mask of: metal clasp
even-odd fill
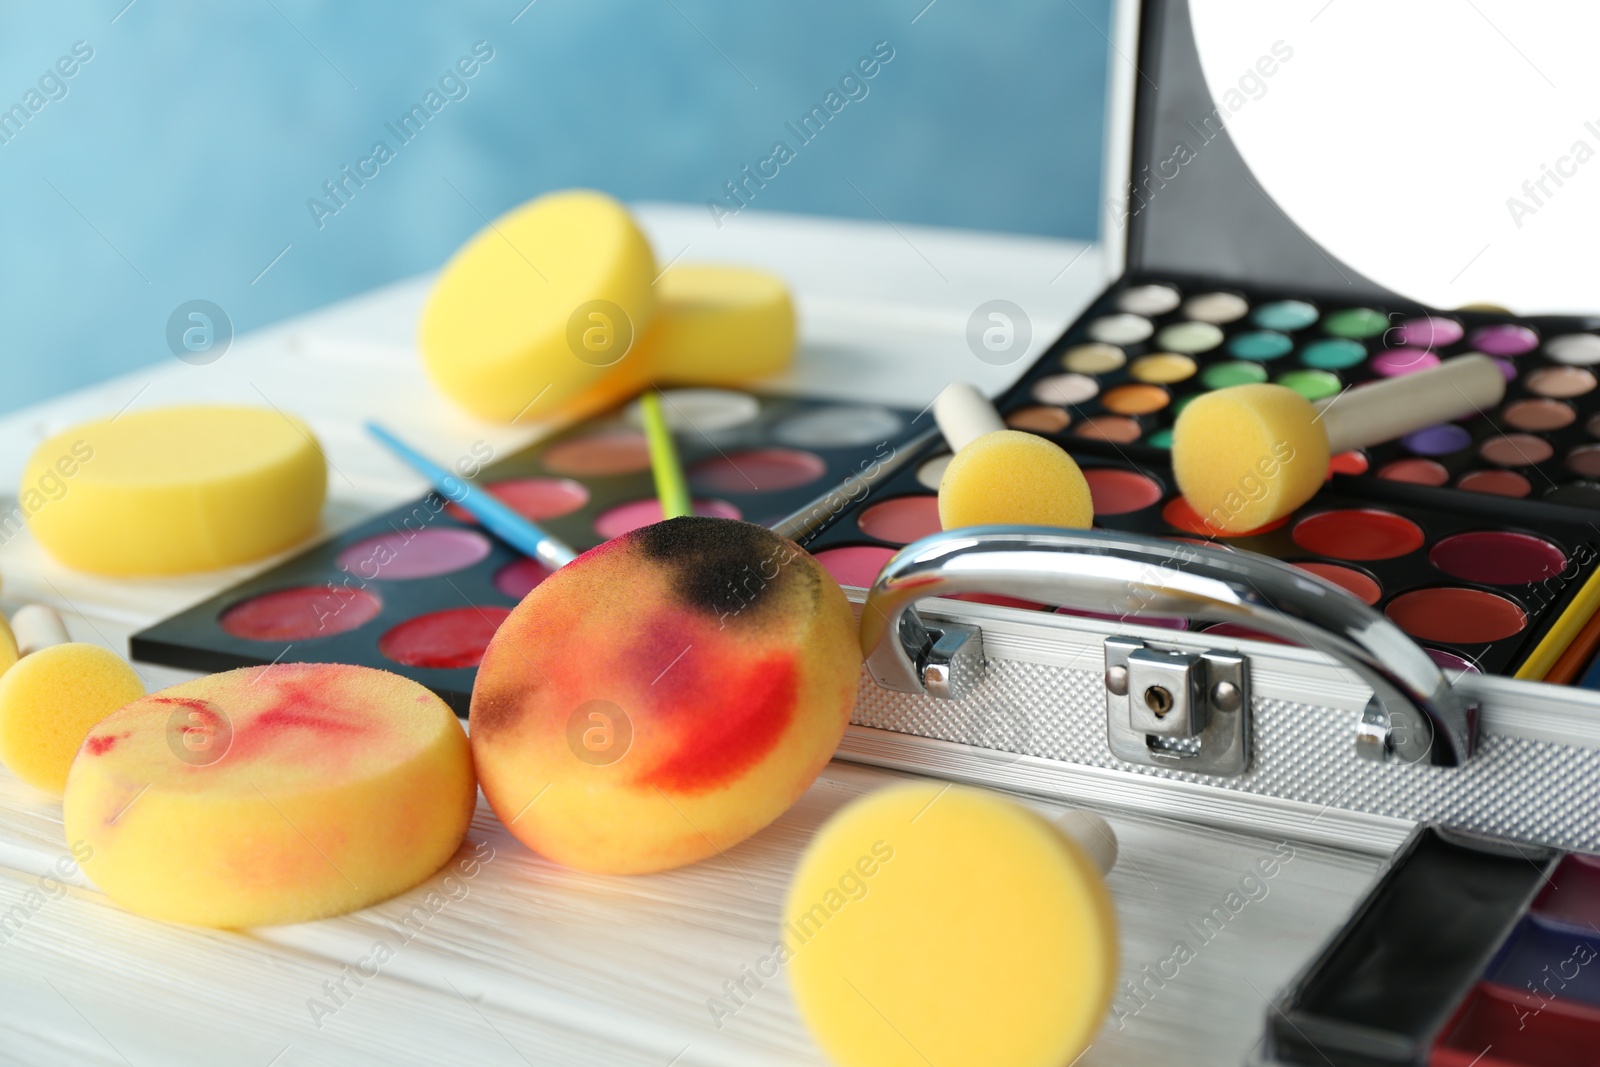
[[[1249,764],[1250,711],[1246,657],[1237,653],[1212,650],[1202,652],[1156,648],[1130,638],[1112,637],[1104,641],[1108,744],[1115,755],[1128,762],[1150,766],[1172,767],[1204,774],[1232,776],[1244,773]]]

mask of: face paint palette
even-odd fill
[[[1264,1062],[1282,1065],[1426,1065],[1430,1067],[1526,1067],[1593,1062],[1600,1032],[1600,858],[1425,825],[1411,837],[1341,931],[1268,1012]]]
[[[1331,487],[1287,518],[1243,535],[1225,533],[1194,512],[1177,491],[1169,469],[1084,454],[1076,454],[1093,495],[1097,527],[1259,553],[1291,563],[1341,587],[1386,614],[1448,669],[1511,674],[1571,605],[1600,562],[1595,529],[1587,524],[1538,521],[1507,523],[1503,502],[1461,513],[1369,499]],[[940,530],[936,489],[949,453],[938,449],[891,476],[806,545],[842,584],[868,587],[896,548]],[[1274,640],[1230,624],[1208,624],[1206,632]],[[1127,618],[1129,622],[1188,630],[1187,619]],[[1055,607],[973,594],[969,599],[1036,610]]]
[[[1173,422],[1188,402],[1205,391],[1241,384],[1275,381],[1315,402],[1335,400],[1345,389],[1425,370],[1455,356],[1478,351],[1493,358],[1507,379],[1507,396],[1499,406],[1459,421],[1421,429],[1393,443],[1336,457],[1334,472],[1348,477],[1544,502],[1563,507],[1600,509],[1600,318],[1518,317],[1487,311],[1443,313],[1398,301],[1347,303],[1282,292],[1252,291],[1163,275],[1158,278],[1131,278],[1113,289],[1037,362],[999,404],[1010,426],[1039,432],[1086,451],[1151,461],[1170,448]]]
[[[131,638],[134,659],[207,672],[275,662],[341,662],[378,667],[406,675],[438,692],[459,714],[466,714],[477,664],[500,622],[550,571],[485,534],[469,514],[434,493],[360,525]],[[914,435],[914,413],[876,405],[699,388],[664,390],[662,407],[673,430],[699,514],[775,525],[848,480],[868,474]],[[660,519],[646,441],[632,405],[584,422],[476,471],[484,456],[456,470],[579,551]]]

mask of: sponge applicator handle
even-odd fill
[[[1499,367],[1486,355],[1472,353],[1445,361],[1434,369],[1366,385],[1318,404],[1332,454],[1375,445],[1433,425],[1497,406],[1504,396],[1506,381]]]
[[[60,615],[52,608],[39,604],[27,604],[18,609],[11,618],[11,627],[16,639],[19,655],[26,656],[50,646],[68,643],[71,639]]]
[[[933,404],[933,413],[940,430],[952,452],[959,452],[977,438],[989,433],[1005,429],[1005,424],[991,403],[972,385],[965,383],[953,383],[945,388],[936,398]]]

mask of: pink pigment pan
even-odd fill
[[[500,622],[521,599],[551,577],[551,570],[496,540],[462,509],[432,495],[379,516],[132,638],[134,656],[147,661],[206,671],[281,661],[346,662],[397,671],[427,685],[465,715],[476,667]],[[819,498],[850,478],[870,474],[918,431],[916,412],[801,397],[763,397],[738,390],[665,390],[667,410],[699,514],[772,525],[797,512],[809,513]],[[506,457],[477,473],[476,482],[504,504],[580,551],[661,519],[645,439],[634,413],[625,406]],[[880,532],[890,537],[921,537],[932,513],[915,501],[882,512]],[[864,576],[893,551],[872,547],[845,554]],[[838,493],[823,515],[837,512],[851,496]]]

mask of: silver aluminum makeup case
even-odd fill
[[[1158,830],[1125,857],[1112,882],[1124,931],[1123,977],[1112,1018],[1084,1063],[1238,1063],[1254,1045],[1274,993],[1343,922],[1384,862],[1422,820],[1581,851],[1600,851],[1600,693],[1470,673],[1450,682],[1425,651],[1378,611],[1288,565],[1250,554],[1113,532],[996,527],[939,534],[910,545],[890,561],[860,607],[867,658],[856,712],[840,758],[1088,806]],[[1250,284],[1265,279],[1382,302],[1393,295],[1330,258],[1265,197],[1224,130],[1174,183],[1123,224],[1113,195],[1102,234],[1126,267]],[[1188,0],[1122,3],[1112,41],[1107,190],[1126,190],[1159,145],[1172,143],[1213,111],[1190,26]],[[1249,866],[1279,843],[1303,857],[1297,876],[1274,882],[1280,925],[1229,945],[1195,924]],[[1019,597],[1117,617],[1134,612],[1240,623],[1300,647],[947,599],[958,592]],[[1175,970],[1165,945],[1187,944],[1200,963]]]

